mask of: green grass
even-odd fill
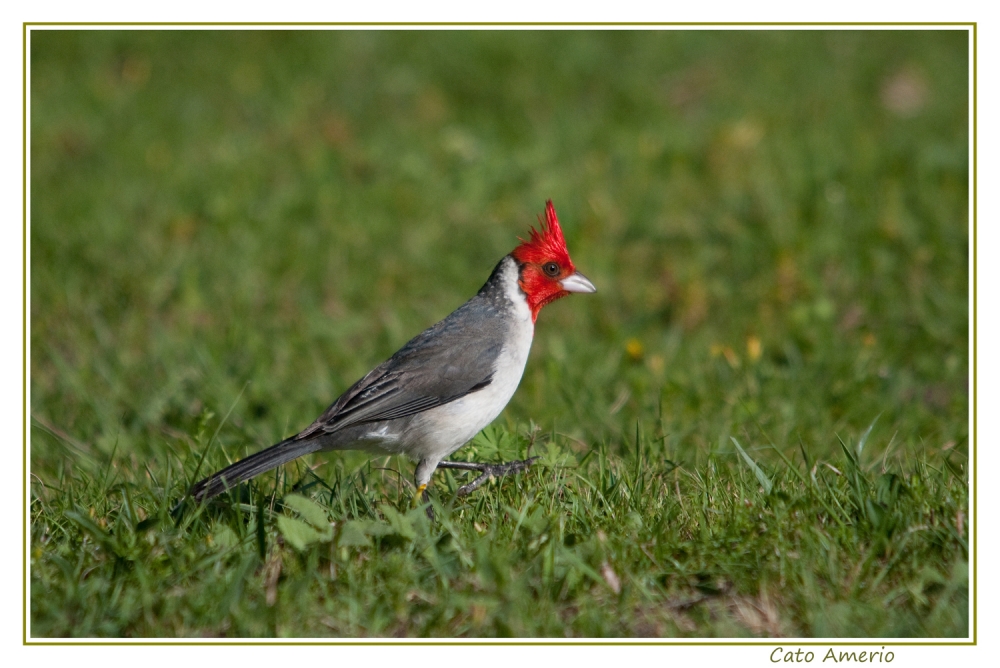
[[[962,32],[51,32],[31,34],[30,632],[34,637],[309,636],[673,636],[964,637],[969,633],[968,538],[969,294],[967,37]],[[555,201],[575,263],[600,290],[545,307],[522,385],[501,418],[454,458],[498,461],[538,453],[534,469],[456,499],[463,476],[439,471],[432,492],[436,521],[410,506],[412,464],[351,454],[317,455],[266,476],[175,523],[168,514],[206,452],[202,475],[304,427],[359,376],[474,293],[548,199]]]

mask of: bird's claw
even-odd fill
[[[469,494],[477,489],[490,479],[502,477],[509,474],[518,473],[528,469],[538,456],[523,460],[519,460],[501,464],[492,464],[469,462],[440,462],[438,466],[442,468],[448,468],[462,470],[479,471],[480,475],[469,483],[460,487],[457,491],[457,496],[461,497]]]

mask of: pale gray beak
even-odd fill
[[[566,292],[587,293],[592,293],[596,292],[596,287],[582,273],[576,272],[559,282],[561,286]]]

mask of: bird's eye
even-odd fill
[[[542,268],[545,274],[551,277],[557,276],[560,272],[559,266],[554,262],[550,262],[545,264]]]

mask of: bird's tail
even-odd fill
[[[297,440],[293,437],[243,459],[194,484],[188,494],[198,502],[214,497],[244,481],[304,455],[320,450],[321,446],[316,439]]]

